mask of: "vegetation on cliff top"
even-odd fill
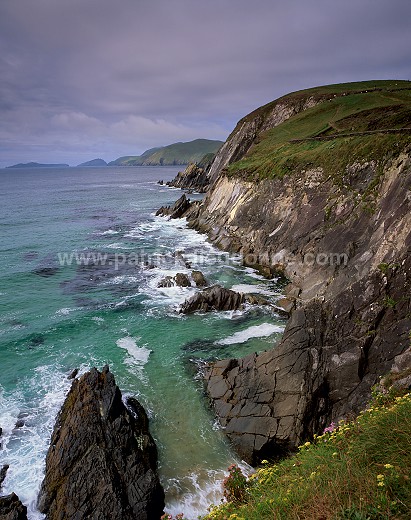
[[[318,104],[293,116],[278,126],[259,135],[255,143],[243,158],[229,166],[227,170],[228,175],[240,176],[248,180],[256,180],[264,178],[282,177],[289,173],[311,168],[323,168],[331,175],[341,176],[348,165],[358,162],[375,161],[380,162],[390,158],[406,145],[411,143],[411,81],[370,81],[366,82],[333,85],[306,90],[290,94],[258,109],[244,118],[245,122],[257,116],[268,114],[277,103],[287,104],[310,99]]]
[[[241,478],[238,468],[231,468],[229,477],[225,480],[225,495],[229,501],[212,509],[203,520],[289,520],[293,519],[318,520],[368,520],[409,519],[411,514],[411,394],[392,390],[388,391],[375,390],[372,404],[354,421],[330,425],[322,435],[316,437],[312,443],[306,442],[295,456],[275,464],[267,462],[248,479]]]
[[[210,153],[215,154],[223,143],[221,141],[202,139],[197,139],[190,142],[181,142],[172,144],[164,147],[151,149],[138,156],[125,156],[109,163],[109,165],[122,166],[130,166],[149,165],[153,166],[160,165],[183,165],[192,162],[199,162],[205,155]]]

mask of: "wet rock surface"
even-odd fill
[[[160,519],[164,505],[164,493],[156,473],[157,453],[155,444],[148,430],[148,420],[143,408],[136,400],[130,400],[131,411],[123,404],[120,390],[107,366],[100,372],[94,369],[75,380],[57,419],[47,456],[45,477],[41,487],[38,506],[47,519],[81,519],[89,518],[110,519],[114,518],[150,520]]]
[[[245,299],[243,294],[227,289],[218,285],[213,286],[195,294],[195,295],[185,301],[180,308],[180,312],[184,314],[190,314],[196,312],[208,312],[213,310],[218,311],[239,310],[242,306]]]
[[[194,282],[197,287],[203,287],[207,285],[207,283],[206,279],[201,271],[193,270],[195,271],[192,271],[191,275]]]
[[[21,502],[16,494],[12,492],[12,494],[5,496],[0,497],[0,520],[27,520],[27,508]]]

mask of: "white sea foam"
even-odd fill
[[[79,309],[73,308],[62,308],[58,310],[55,313],[56,316],[66,316],[70,314],[70,313],[75,311]]]
[[[119,231],[118,230],[108,229],[110,230],[105,230],[107,231],[96,233],[101,236],[114,235],[119,233]]]
[[[228,337],[224,339],[215,342],[222,345],[229,345],[239,343],[243,343],[247,341],[252,338],[267,337],[275,333],[279,333],[283,332],[284,328],[283,326],[276,325],[268,323],[264,323],[256,326],[252,326],[242,331],[239,331]]]
[[[45,458],[56,417],[71,384],[60,367],[52,366],[40,366],[34,370],[34,374],[29,378],[24,378],[13,393],[6,395],[0,390],[0,423],[3,428],[2,444],[3,442],[2,462],[10,465],[2,490],[2,494],[16,493],[27,507],[29,520],[37,520],[45,518],[36,508],[38,494],[44,475]],[[15,428],[16,420],[23,415],[24,425],[20,428]],[[32,393],[29,403],[23,391],[29,389]],[[82,366],[79,373],[85,372],[86,368]]]
[[[263,284],[254,285],[252,284],[236,284],[231,287],[231,290],[242,293],[248,293],[261,294],[269,296],[274,296],[272,295],[278,294],[273,291],[268,290]]]
[[[216,470],[209,470],[199,469],[180,479],[170,479],[164,484],[166,495],[166,504],[165,511],[174,516],[182,512],[187,520],[195,520],[201,516],[206,514],[208,507],[212,504],[220,504],[223,497],[222,483],[228,473],[224,469]],[[237,463],[243,473],[247,476],[254,472],[253,468],[243,461]],[[181,489],[188,489],[185,493],[181,494]]]
[[[100,317],[93,317],[90,319],[98,323],[101,323],[105,321],[104,318]]]
[[[128,351],[129,357],[125,360],[129,363],[133,365],[137,365],[139,367],[143,367],[148,361],[151,351],[145,347],[138,347],[137,342],[138,339],[127,336],[128,337],[121,338],[116,341],[117,346]]]

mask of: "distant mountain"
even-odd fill
[[[107,166],[107,162],[102,159],[99,158],[92,160],[79,164],[78,167],[98,167]]]
[[[28,162],[30,163],[20,163],[10,166],[6,167],[9,168],[62,168],[69,167],[69,165],[67,164],[45,164],[33,162]]]
[[[224,142],[216,140],[197,139],[190,142],[182,142],[176,143],[163,147],[149,149],[139,156],[127,156],[121,157],[116,160],[109,163],[109,166],[136,166],[145,165],[149,166],[172,165],[185,165],[191,162],[198,162],[207,154],[211,153],[215,154]]]

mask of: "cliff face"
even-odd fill
[[[343,174],[337,177],[321,167],[296,170],[286,176],[250,182],[232,174],[226,175],[219,165],[230,160],[226,150],[246,149],[250,141],[244,125],[240,124],[215,160],[215,181],[202,206],[190,219],[192,226],[209,234],[210,238],[223,248],[243,253],[246,263],[263,265],[270,270],[281,269],[291,282],[286,291],[291,315],[282,340],[273,350],[244,358],[220,361],[210,366],[206,374],[207,389],[221,422],[240,455],[253,465],[263,458],[279,455],[295,447],[304,439],[321,430],[331,422],[358,412],[369,398],[371,386],[391,368],[395,356],[405,351],[410,342],[411,316],[411,146],[402,147],[385,160],[354,161],[346,165]],[[256,128],[262,124],[257,110],[255,124],[249,115],[248,128]]]
[[[115,518],[156,520],[160,518],[164,505],[164,493],[156,474],[157,452],[154,442],[148,431],[148,421],[145,412],[139,403],[131,398],[128,403],[132,411],[128,410],[123,403],[120,391],[106,366],[101,373],[93,369],[74,382],[57,419],[46,461],[46,471],[39,498],[39,510],[46,514],[46,519],[79,519],[92,518],[111,519]]]
[[[208,175],[210,185],[215,181],[223,168],[242,158],[262,133],[279,125],[294,115],[316,105],[320,100],[308,93],[306,96],[299,96],[291,100],[281,100],[270,103],[258,109],[239,121],[235,128],[221,148],[212,164]]]

